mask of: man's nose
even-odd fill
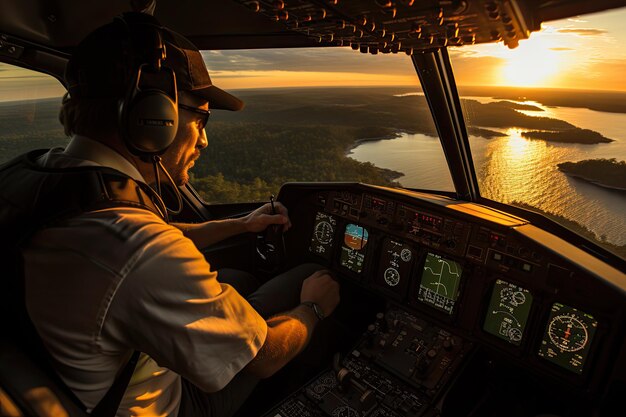
[[[199,149],[203,149],[207,147],[208,145],[208,139],[206,134],[206,130],[203,128],[201,131],[197,141],[197,146]]]

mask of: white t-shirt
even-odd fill
[[[193,243],[176,228],[167,224],[154,213],[135,208],[115,208],[86,213],[37,233],[24,251],[27,309],[54,361],[54,365],[63,380],[89,408],[94,407],[111,386],[117,373],[134,349],[143,352],[120,406],[118,415],[177,415],[181,396],[181,375],[205,391],[219,391],[254,357],[265,341],[267,329],[266,322],[231,286],[217,282],[217,276]],[[142,176],[123,157],[107,147],[86,138],[75,137],[66,150],[54,149],[38,161],[48,167],[103,165],[117,169],[139,180]]]

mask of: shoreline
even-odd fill
[[[379,137],[365,138],[356,139],[352,144],[347,147],[343,156],[348,157],[352,154],[352,150],[364,143],[369,142],[375,142],[379,141],[392,140],[401,137],[401,132],[395,132],[395,133]],[[397,182],[398,179],[406,175],[405,173],[391,169],[385,168],[380,167],[370,162],[374,167],[380,171],[382,176],[386,179],[391,182]]]
[[[580,174],[575,174],[559,168],[559,169],[568,176],[578,179],[605,189],[621,192],[626,192],[626,187],[621,187],[608,185]]]
[[[352,150],[364,143],[397,139],[397,138],[401,137],[401,132],[397,132],[392,134],[378,137],[365,138],[355,139],[354,142],[347,147],[345,153],[346,156],[352,154]]]

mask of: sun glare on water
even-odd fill
[[[559,55],[554,50],[550,49],[551,45],[543,38],[539,37],[531,38],[521,43],[519,47],[513,50],[506,50],[502,53],[501,57],[505,59],[506,63],[501,71],[502,85],[526,87],[531,86],[537,87],[549,85],[552,80],[559,70]]]

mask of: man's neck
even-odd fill
[[[65,150],[64,153],[70,156],[91,161],[103,166],[108,166],[126,174],[135,180],[149,183],[153,176],[148,169],[148,175],[146,175],[146,167],[138,164],[150,165],[140,161],[138,157],[133,156],[123,145],[118,144],[116,140],[106,141],[80,135],[74,135]]]

